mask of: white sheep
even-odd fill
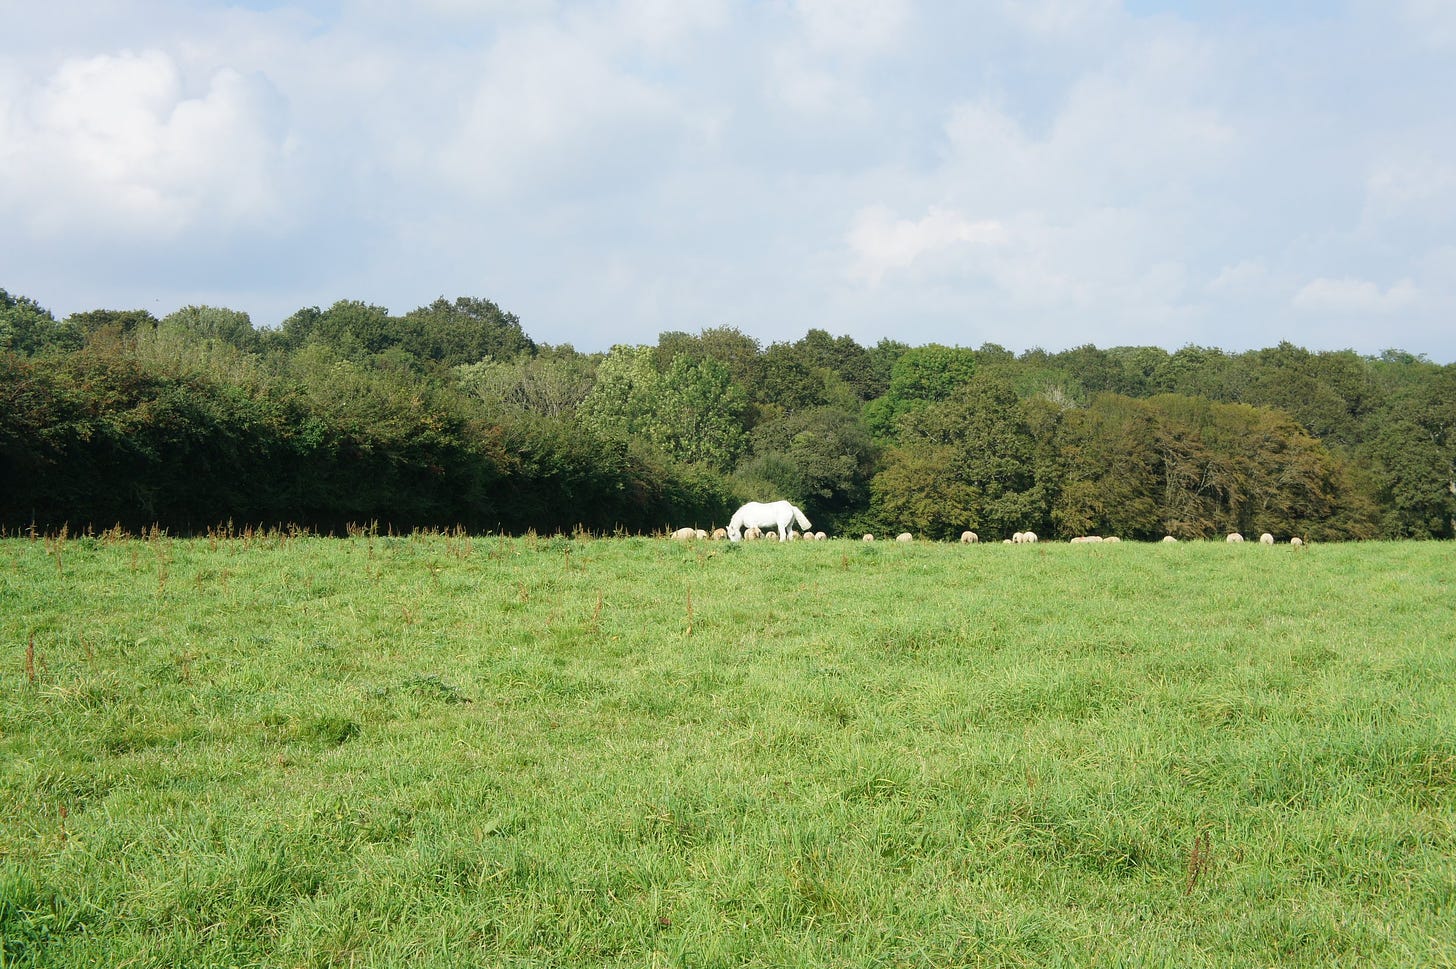
[[[814,540],[818,541],[822,541],[827,539],[827,534],[823,531],[816,531],[813,536]]]
[[[1021,539],[1022,543],[1035,543],[1038,541],[1038,537],[1034,532],[1029,531],[1021,533],[1022,537]]]
[[[1107,543],[1120,543],[1121,539],[1115,535],[1110,537],[1106,537],[1103,541]]]
[[[1171,535],[1165,535],[1161,541],[1164,543],[1177,543],[1178,539]]]
[[[913,542],[913,535],[908,532],[904,532],[897,535],[895,540],[898,542]]]
[[[1305,543],[1300,537],[1296,536],[1290,539],[1290,545],[1296,547],[1301,547],[1305,545]]]
[[[745,540],[759,540],[762,536],[762,529],[756,526],[750,526],[745,529],[742,537]]]
[[[1010,540],[1011,543],[1016,544],[1022,543],[1024,539],[1024,533],[1018,531],[1013,534]]]
[[[672,533],[672,538],[678,540],[690,540],[698,537],[697,529],[689,527],[684,527],[678,529]]]
[[[1234,532],[1227,535],[1226,540],[1227,543],[1244,543],[1244,538],[1239,532]]]
[[[968,544],[974,544],[979,543],[979,536],[973,531],[967,530],[962,533],[960,537],[960,542]]]
[[[714,529],[711,535],[711,540],[726,540],[728,536],[726,528],[719,527]]]
[[[872,542],[875,540],[875,536],[871,533],[867,533],[863,535],[862,541],[867,542]]]
[[[1272,545],[1276,543],[1274,537],[1271,533],[1265,532],[1260,535],[1259,539],[1259,543],[1265,545]]]

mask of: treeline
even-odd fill
[[[1057,353],[880,342],[871,348],[815,328],[796,341],[764,345],[731,327],[661,334],[655,346],[621,346],[593,355],[533,342],[515,316],[482,299],[439,300],[401,315],[353,300],[299,311],[275,328],[255,328],[245,313],[190,306],[159,320],[144,311],[91,311],[59,320],[34,301],[0,290],[0,525],[10,530],[156,525],[186,533],[226,524],[293,524],[328,532],[371,521],[392,528],[464,526],[473,530],[633,532],[722,523],[741,500],[788,497],[831,533],[905,531],[940,540],[970,527],[990,539],[1029,529],[1051,538],[1100,533],[1134,539],[1210,537],[1234,530],[1327,540],[1385,537],[1450,538],[1456,525],[1456,370],[1401,351],[1313,353],[1289,344],[1235,355],[1211,348],[1081,347]]]

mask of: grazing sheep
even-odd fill
[[[870,533],[867,533],[863,535],[862,541],[867,542],[873,542],[875,539],[874,535]]]
[[[1070,542],[1074,544],[1089,543],[1100,543],[1105,540],[1100,536],[1091,535],[1093,536],[1080,536],[1072,538]]]
[[[1013,539],[1003,539],[1003,544],[1013,544]]]
[[[1024,539],[1024,534],[1019,531],[1014,533],[1010,540],[1014,544],[1018,544],[1022,543]]]
[[[961,534],[960,539],[961,543],[974,544],[979,543],[979,536],[973,531],[966,530]]]
[[[678,540],[690,540],[699,536],[696,529],[689,527],[684,527],[678,529],[672,533],[672,538]]]
[[[1035,543],[1038,541],[1038,537],[1034,532],[1028,531],[1021,534],[1022,538],[1021,539],[1022,543]]]
[[[1240,533],[1234,532],[1229,534],[1226,538],[1226,543],[1244,543],[1244,538]]]
[[[816,531],[813,536],[814,540],[818,541],[822,541],[827,539],[827,534],[823,531]]]
[[[1165,535],[1161,541],[1164,543],[1177,543],[1178,539],[1171,535]]]
[[[1290,545],[1296,547],[1301,547],[1305,545],[1305,543],[1300,537],[1296,536],[1290,539]]]
[[[1120,543],[1121,539],[1115,536],[1111,536],[1102,540],[1108,543]]]
[[[904,532],[897,535],[895,540],[898,542],[913,542],[913,535],[908,532]]]
[[[1265,545],[1271,545],[1275,544],[1274,536],[1270,533],[1265,532],[1260,535],[1259,539],[1259,543]]]
[[[759,540],[762,536],[762,530],[756,526],[751,526],[743,531],[743,540]]]
[[[723,540],[727,539],[728,535],[725,528],[720,527],[714,529],[711,535],[711,540]]]

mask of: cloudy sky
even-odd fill
[[[1456,355],[1456,0],[416,0],[67,0],[0,0],[0,286],[55,311],[145,307],[159,316],[198,303],[247,311],[256,325],[276,325],[298,308],[357,298],[402,313],[442,295],[487,297],[518,316],[535,340],[594,350],[727,323],[769,343],[819,327],[860,340],[1035,347],[1197,344],[1239,350],[1289,341],[1314,349],[1398,347],[1449,363]]]

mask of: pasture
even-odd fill
[[[436,535],[334,539],[273,534],[179,540],[162,536],[0,540],[0,966],[727,966],[1452,965],[1456,952],[1456,556],[1448,544],[1259,545],[759,543]]]

